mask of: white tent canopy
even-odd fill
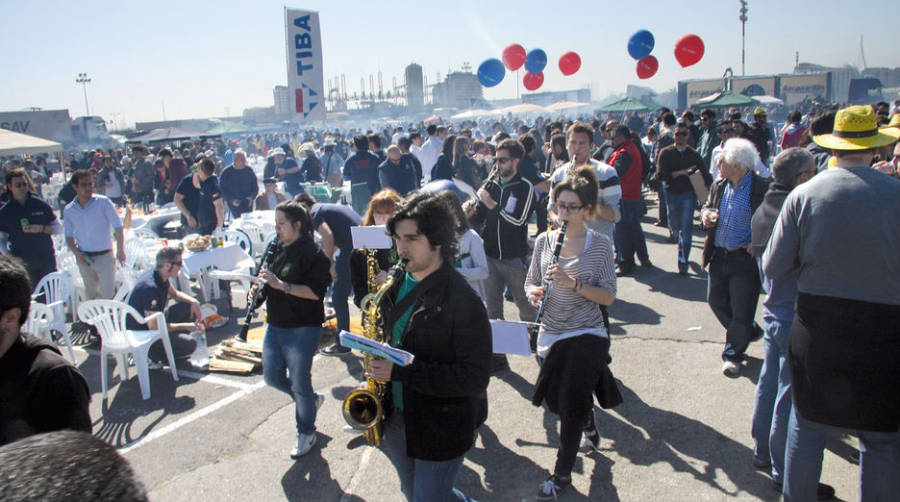
[[[505,114],[511,114],[515,115],[524,114],[532,114],[539,113],[544,114],[549,113],[547,109],[538,105],[530,103],[522,103],[503,108],[499,111]]]
[[[62,144],[41,138],[4,129],[0,129],[0,155],[18,155],[57,152],[61,155],[63,150]]]
[[[552,104],[546,107],[546,109],[555,112],[565,110],[577,109],[582,108],[590,108],[592,104],[583,102],[560,101]]]
[[[783,100],[773,96],[765,95],[760,95],[756,96],[751,96],[751,98],[761,104],[766,105],[780,105],[784,104]]]

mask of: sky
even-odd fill
[[[0,52],[6,70],[0,94],[0,111],[68,108],[72,117],[85,115],[83,88],[74,80],[83,71],[93,80],[86,86],[90,111],[120,126],[144,121],[237,115],[246,107],[273,105],[273,86],[286,83],[284,0],[91,1],[0,0],[6,23],[0,34]],[[366,82],[381,69],[386,90],[394,78],[403,83],[403,68],[412,61],[422,65],[429,84],[467,62],[474,68],[488,58],[500,58],[503,48],[512,43],[545,50],[549,57],[542,91],[590,87],[594,101],[624,91],[628,84],[644,85],[660,92],[674,88],[678,80],[720,77],[728,66],[741,75],[741,28],[738,0],[713,0],[620,2],[571,0],[567,2],[484,0],[393,2],[303,0],[287,7],[319,11],[322,31],[325,79],[345,73],[348,93],[359,92],[361,76]],[[859,40],[862,34],[868,67],[900,67],[900,53],[891,21],[900,15],[898,0],[793,0],[750,0],[746,35],[746,75],[792,72],[796,51],[800,60],[829,66],[860,65]],[[629,37],[641,28],[653,32],[656,42],[653,54],[659,61],[659,71],[650,79],[640,80],[626,48]],[[673,57],[675,41],[690,32],[703,38],[707,50],[699,64],[683,69]],[[516,75],[508,71],[502,83],[484,91],[487,99],[516,97]],[[556,66],[559,56],[573,50],[582,57],[582,69],[565,78]]]

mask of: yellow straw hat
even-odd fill
[[[890,128],[900,128],[900,112],[898,112],[893,115],[890,120],[889,124],[885,126],[882,126],[881,129]]]
[[[853,106],[839,110],[836,115],[833,132],[812,137],[815,143],[825,148],[836,150],[863,150],[886,145],[896,142],[900,136],[900,128],[889,128],[879,130],[875,114],[871,106]]]

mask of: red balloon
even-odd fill
[[[526,71],[523,79],[523,83],[525,88],[530,91],[534,91],[541,87],[544,80],[543,72],[533,74]]]
[[[704,54],[704,44],[698,35],[688,34],[679,39],[676,44],[674,51],[675,57],[682,67],[687,67],[695,64],[701,60]]]
[[[563,75],[568,76],[574,74],[580,69],[581,64],[581,60],[578,54],[573,51],[569,51],[562,55],[559,60],[559,68]]]
[[[522,67],[526,60],[526,50],[521,44],[511,44],[503,50],[502,56],[502,60],[507,69],[511,71],[515,71]]]
[[[657,72],[659,64],[657,59],[653,55],[648,55],[638,61],[636,70],[637,74],[640,79],[647,79],[653,76]]]

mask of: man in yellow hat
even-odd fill
[[[761,107],[756,107],[753,113],[753,122],[750,126],[748,132],[749,139],[754,143],[760,158],[765,165],[769,167],[769,156],[775,140],[773,129],[768,123],[766,110]]]
[[[893,500],[900,491],[900,378],[900,262],[897,255],[900,244],[900,181],[869,167],[877,148],[898,141],[900,130],[893,128],[879,129],[874,111],[870,106],[854,106],[838,111],[832,133],[813,136],[816,143],[833,151],[837,165],[793,190],[786,199],[763,257],[765,276],[777,280],[797,273],[798,293],[795,318],[790,334],[789,349],[794,401],[788,432],[783,491],[785,501],[815,501],[826,435],[833,430],[858,435],[861,445],[860,500]]]

